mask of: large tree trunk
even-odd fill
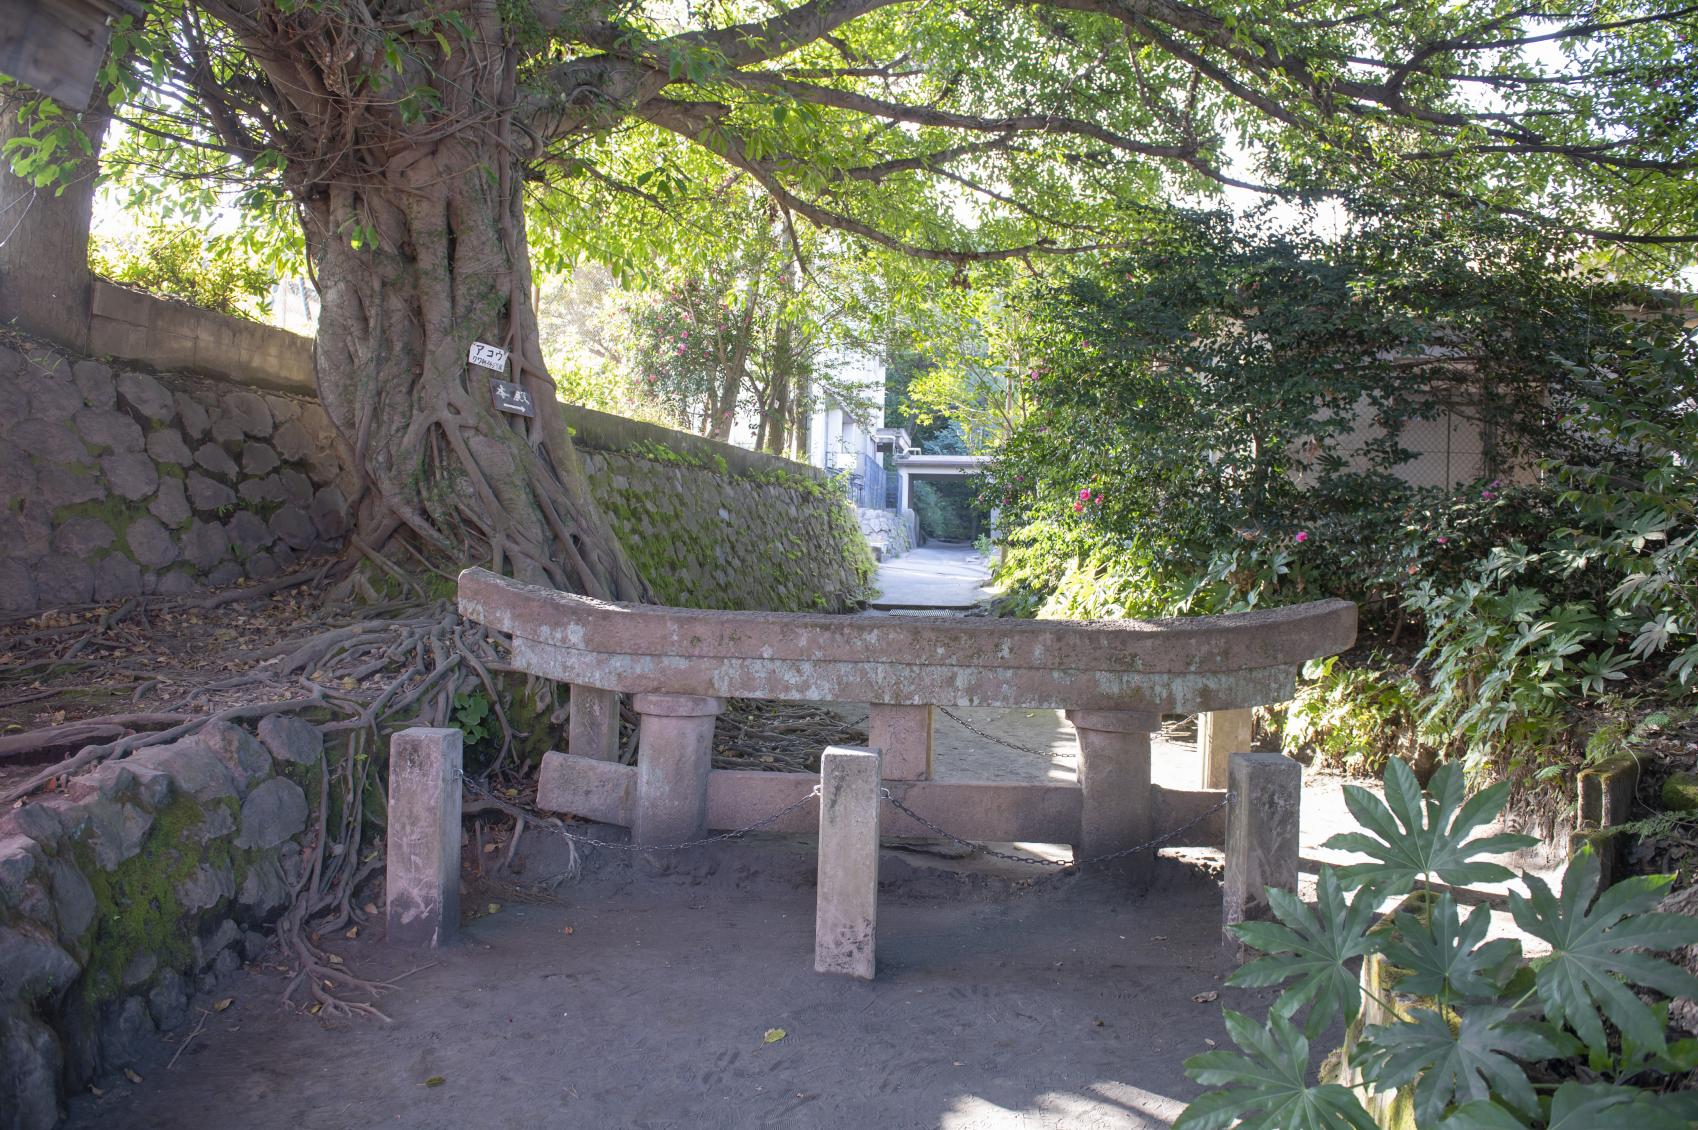
[[[644,600],[647,591],[592,497],[540,356],[517,161],[503,129],[492,123],[393,151],[358,183],[332,183],[307,198],[307,236],[323,300],[316,350],[317,383],[324,407],[352,450],[364,487],[353,536],[359,550],[406,566],[410,549],[437,565],[483,564],[525,580],[615,600]],[[512,64],[502,80],[499,67],[459,67],[460,93],[485,105],[512,104]],[[491,379],[522,382],[537,408],[534,419],[499,411],[493,405]],[[501,346],[512,352],[506,375],[467,364],[474,340]]]

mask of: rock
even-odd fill
[[[315,450],[315,445],[312,435],[299,419],[289,421],[277,429],[272,439],[273,446],[282,459],[292,462],[300,462]]]
[[[74,517],[63,521],[54,532],[52,540],[53,550],[71,557],[88,558],[96,551],[112,545],[115,540],[115,535],[111,527],[98,518]]]
[[[273,428],[273,417],[263,396],[243,390],[230,393],[223,398],[224,412],[237,423],[246,435],[262,438],[271,435]]]
[[[1662,805],[1665,810],[1675,812],[1691,812],[1698,811],[1698,774],[1690,773],[1678,773],[1671,776],[1664,781],[1660,794]]]
[[[270,530],[296,550],[308,548],[317,538],[317,529],[314,522],[305,511],[293,506],[286,506],[281,508],[272,515],[269,525]]]
[[[187,533],[182,536],[182,552],[184,557],[202,571],[210,569],[228,556],[229,550],[228,538],[221,524],[195,519]]]
[[[198,440],[205,436],[210,426],[210,416],[206,409],[197,401],[184,393],[180,392],[175,395],[175,403],[182,427],[188,438]]]
[[[151,1018],[160,1031],[168,1031],[183,1025],[189,1016],[190,991],[182,976],[175,970],[167,969],[161,973],[157,981],[147,996],[147,1005]]]
[[[42,420],[26,420],[12,425],[8,434],[8,442],[21,450],[29,452],[37,458],[59,463],[72,463],[86,459],[88,451],[82,439],[67,424]]]
[[[278,575],[280,569],[278,563],[271,554],[262,551],[247,558],[243,563],[247,577],[256,581],[265,580]]]
[[[55,859],[48,866],[47,871],[57,913],[61,940],[68,945],[77,942],[93,924],[96,911],[96,899],[91,886],[79,870],[69,862]]]
[[[324,747],[324,734],[315,726],[294,714],[276,713],[263,717],[258,726],[258,738],[275,760],[296,764],[315,764],[322,755]]]
[[[207,587],[217,588],[228,586],[242,579],[244,573],[241,566],[233,562],[226,562],[209,571],[204,578]]]
[[[345,496],[338,487],[332,485],[320,489],[314,497],[311,512],[313,522],[320,535],[327,540],[338,539],[348,531],[348,508]]]
[[[275,853],[266,853],[254,862],[247,871],[237,897],[238,904],[248,921],[261,922],[268,920],[272,914],[288,905],[292,892],[284,877]]]
[[[76,362],[72,367],[72,378],[87,405],[94,408],[109,409],[116,405],[116,388],[110,367],[97,361],[85,359]]]
[[[104,870],[111,871],[138,853],[153,822],[152,814],[138,807],[113,801],[96,795],[77,802],[76,807],[83,811],[90,825],[84,839],[93,848],[96,864]]]
[[[194,471],[187,476],[186,487],[188,498],[195,510],[203,513],[220,511],[235,504],[237,497],[233,489]]]
[[[278,474],[286,499],[298,505],[309,505],[314,499],[314,488],[310,478],[294,469],[284,469]]]
[[[100,1045],[97,1025],[98,1019],[96,1010],[77,1008],[62,1011],[54,1024],[64,1060],[64,1068],[61,1078],[67,1091],[80,1090],[101,1074]]]
[[[157,494],[148,507],[149,513],[170,528],[178,528],[188,521],[193,512],[187,499],[183,480],[169,476],[161,477]]]
[[[134,954],[126,963],[121,974],[122,986],[127,989],[135,988],[148,982],[158,968],[158,957],[150,950],[141,950]]]
[[[239,421],[227,413],[219,412],[214,415],[208,438],[221,445],[230,446],[240,445],[245,437]]]
[[[288,421],[296,418],[299,414],[299,402],[286,396],[266,395],[265,400],[270,410],[275,424],[279,426]]]
[[[107,1069],[113,1070],[136,1063],[146,1054],[149,1043],[158,1035],[146,1005],[141,997],[127,997],[109,1017],[100,1033],[101,1054]]]
[[[71,800],[79,802],[91,796],[97,796],[109,801],[134,800],[151,809],[157,809],[169,801],[171,786],[169,775],[158,770],[138,763],[133,758],[117,761],[107,761],[92,769],[71,778],[65,786],[65,793]]]
[[[207,807],[201,820],[184,832],[185,838],[198,844],[205,845],[213,840],[228,836],[236,830],[236,818],[229,806],[220,804]]]
[[[18,558],[0,558],[0,611],[29,611],[38,607],[38,598],[33,575],[26,561]]]
[[[147,454],[157,462],[168,463],[180,466],[189,466],[194,460],[181,433],[173,428],[164,428],[148,433],[145,444]]]
[[[225,899],[233,898],[235,894],[234,879],[228,864],[211,865],[203,863],[176,885],[174,893],[184,913],[193,914],[215,907]]]
[[[239,472],[236,464],[229,454],[217,442],[207,442],[198,447],[194,454],[195,462],[207,470],[223,478],[230,479],[236,478]]]
[[[245,479],[239,484],[238,494],[241,499],[249,503],[283,501],[285,494],[279,476],[274,473],[260,478]]]
[[[0,498],[19,499],[31,496],[35,491],[38,479],[36,471],[27,452],[20,448],[5,445],[0,447]],[[307,488],[307,501],[311,501],[310,481]]]
[[[6,1050],[0,1058],[0,1112],[5,1112],[6,1130],[54,1130],[60,1121],[59,1090],[63,1061],[59,1043],[52,1029],[33,1017],[25,1007],[14,1005],[0,1009],[0,1047]]]
[[[128,762],[165,772],[177,790],[186,793],[204,804],[237,795],[236,783],[231,771],[219,757],[194,735],[171,743],[146,747],[135,752],[128,758]]]
[[[149,418],[160,421],[169,421],[175,413],[173,395],[162,384],[149,374],[133,371],[124,373],[117,380],[117,390],[124,401]]]
[[[214,961],[208,982],[209,986],[214,986],[225,981],[229,977],[239,970],[241,966],[241,960],[237,953],[234,949],[226,949],[218,955]]]
[[[39,608],[51,608],[88,603],[92,598],[94,580],[92,567],[83,560],[61,556],[53,556],[37,561],[34,573]]]
[[[233,515],[224,526],[232,547],[239,558],[244,558],[269,546],[276,537],[259,516],[250,511],[242,510]]]
[[[74,418],[76,432],[86,443],[118,453],[140,453],[144,446],[143,430],[129,414],[117,410],[90,407],[78,411]]]
[[[126,529],[126,543],[137,562],[147,567],[157,569],[169,564],[177,559],[177,549],[164,525],[153,516],[145,515],[131,522]]]
[[[286,778],[275,777],[260,784],[243,802],[240,831],[235,845],[249,849],[274,847],[293,837],[305,828],[309,812],[305,796],[299,786]]]
[[[40,476],[37,494],[44,512],[49,513],[84,502],[105,500],[106,489],[97,475],[84,464],[73,463],[42,471]]]
[[[20,836],[36,842],[49,852],[58,850],[64,828],[54,806],[44,802],[35,802],[13,809],[0,818],[0,836]]]
[[[36,379],[25,384],[28,400],[25,414],[33,418],[60,422],[68,420],[84,406],[83,396],[67,369],[61,376]]]
[[[241,931],[235,922],[225,919],[220,921],[214,931],[204,936],[197,936],[192,940],[196,969],[202,969],[214,963],[218,957],[230,947],[240,941]]]
[[[98,601],[108,601],[141,594],[144,589],[144,581],[141,569],[135,561],[119,553],[110,553],[97,560],[93,566],[93,600]]]
[[[155,591],[162,595],[180,595],[194,591],[199,587],[190,571],[182,569],[177,569],[159,576]]]
[[[242,470],[244,474],[259,476],[267,475],[278,467],[279,460],[273,448],[265,443],[250,442],[244,446],[242,454]]]
[[[159,484],[159,475],[154,462],[148,455],[138,452],[122,452],[104,456],[101,460],[101,466],[111,490],[121,497],[134,502],[151,496]]]
[[[244,931],[241,946],[241,952],[243,960],[249,963],[256,962],[264,955],[270,944],[270,938],[263,932],[256,930]]]
[[[193,736],[208,748],[230,769],[240,791],[244,792],[255,783],[271,775],[271,760],[254,736],[242,727],[229,722],[220,721],[207,723]]]
[[[0,834],[0,905],[13,905],[16,900],[16,895],[35,872],[38,864],[44,857],[38,844],[27,836],[16,834]]]
[[[75,960],[39,927],[28,923],[17,923],[16,928],[0,927],[0,1001],[22,1000],[31,1003],[49,999],[56,1000],[81,972]]]

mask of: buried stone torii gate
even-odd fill
[[[1151,782],[1150,741],[1164,713],[1227,711],[1286,700],[1302,662],[1343,652],[1355,642],[1356,606],[1334,599],[1270,611],[1156,621],[1077,622],[713,611],[601,602],[469,569],[458,580],[462,614],[511,635],[513,667],[571,685],[569,752],[546,753],[539,773],[538,808],[631,828],[632,843],[658,846],[700,839],[711,829],[742,829],[783,812],[765,831],[821,833],[820,912],[816,967],[871,977],[877,836],[930,836],[926,822],[970,841],[1068,843],[1080,858],[1107,857],[1189,824],[1166,845],[1228,847],[1224,917],[1228,923],[1265,914],[1265,885],[1295,886],[1300,769],[1280,755],[1234,754],[1227,788],[1172,789]],[[458,732],[414,730],[396,736],[391,758],[388,919],[391,940],[442,942],[456,927],[460,797]],[[931,779],[932,706],[1063,708],[1079,739],[1078,783],[945,782]],[[713,769],[714,723],[726,697],[869,704],[871,763],[834,755],[819,774]],[[629,693],[640,720],[637,765],[615,762],[619,695]],[[1100,866],[1137,885],[1149,877],[1152,852],[1132,852]],[[866,938],[835,950],[825,931],[865,918]],[[801,802],[822,785],[826,791],[818,815]],[[880,793],[901,805],[881,821]]]

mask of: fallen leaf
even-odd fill
[[[344,937],[351,940],[357,938],[359,931],[358,925],[351,927],[344,933]]]
[[[142,1076],[130,1068],[126,1067],[123,1072],[128,1081],[133,1084],[140,1084],[144,1081]]]
[[[213,1012],[222,1012],[228,1009],[234,1002],[235,997],[227,997],[214,1002],[213,1007]]]
[[[332,953],[326,955],[330,964],[335,965],[340,965],[344,964],[344,959],[339,955]]]
[[[484,846],[483,850],[484,854],[493,854],[497,849],[497,844],[493,843],[489,843]]]
[[[369,916],[375,916],[378,912],[377,906],[373,903],[368,902],[363,907],[363,912]]]
[[[487,903],[487,914],[493,914],[498,913],[502,908],[501,904],[494,902]]]
[[[423,1085],[427,1087],[436,1087],[444,1085],[446,1081],[444,1077],[440,1076],[431,1076],[424,1081]]]
[[[1196,1003],[1210,1003],[1218,1000],[1218,992],[1212,990],[1194,995],[1191,999]]]
[[[92,1084],[89,1084],[88,1089],[96,1098],[104,1096],[105,1092],[104,1090]]]
[[[786,1030],[779,1028],[767,1029],[762,1040],[764,1044],[772,1044],[784,1039],[787,1034]]]
[[[563,928],[562,934],[567,935],[572,935],[574,932],[574,927],[568,925]]]
[[[310,1015],[316,1015],[322,1010],[322,1003],[316,1002],[307,1009],[307,1010]]]

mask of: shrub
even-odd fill
[[[196,227],[157,226],[135,237],[109,245],[92,244],[89,263],[96,274],[156,295],[178,299],[195,306],[238,317],[260,319],[267,317],[275,277],[246,260],[229,240],[209,236]]]

